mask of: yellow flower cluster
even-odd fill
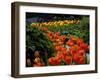
[[[34,27],[41,27],[46,26],[44,27],[53,26],[62,26],[72,24],[79,24],[80,22],[80,20],[62,20],[64,21],[59,20],[59,21],[46,22],[38,23],[32,23],[31,25]]]

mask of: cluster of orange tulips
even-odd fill
[[[71,35],[68,41],[64,42],[66,38],[66,36],[60,34],[60,32],[56,32],[56,33],[49,31],[47,35],[48,35],[49,39],[53,42],[54,50],[55,48],[55,54],[56,52],[55,56],[49,58],[48,60],[48,64],[51,65],[60,65],[63,60],[67,65],[74,64],[85,64],[85,56],[87,55],[85,55],[88,50],[89,52],[89,45],[85,43],[84,42],[82,39],[74,37],[75,36]]]
[[[36,23],[34,23],[30,24],[34,27],[42,27],[46,26],[44,27],[53,26],[57,26],[61,27],[65,25],[74,24],[79,24],[80,22],[80,20],[62,20],[64,21],[60,20],[58,21],[48,22]]]
[[[41,60],[42,60],[42,59],[40,55],[39,51],[35,51],[33,54],[34,58],[30,59],[31,58],[27,58],[26,61],[27,66],[37,67],[44,66],[44,62],[43,64]]]

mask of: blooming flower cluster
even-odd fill
[[[64,21],[60,20],[62,21],[58,20],[60,21],[47,22],[38,23],[34,23],[30,24],[34,27],[43,27],[46,26],[44,27],[52,26],[50,27],[55,26],[63,27],[64,25],[75,24],[79,24],[80,22],[80,20],[62,20]]]
[[[60,32],[54,32],[56,33],[49,31],[47,35],[48,35],[49,39],[53,42],[53,44],[55,51],[55,56],[50,57],[48,60],[48,64],[51,65],[60,65],[62,61],[66,63],[67,65],[74,64],[85,64],[85,59],[86,55],[85,55],[88,50],[89,53],[89,45],[85,43],[84,42],[82,39],[74,37],[73,35],[70,35],[70,37],[68,41],[64,42],[66,38],[66,36],[65,35],[61,35]]]

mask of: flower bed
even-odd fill
[[[26,30],[26,54],[27,56],[26,63],[28,67],[42,66],[49,66],[66,65],[72,65],[85,64],[89,64],[90,60],[89,62],[89,39],[88,35],[89,35],[88,30],[88,26],[87,22],[85,25],[80,25],[83,23],[82,20],[64,20],[62,21],[47,22],[37,23],[33,23],[29,25],[27,25]],[[83,27],[84,26],[87,28],[83,29]],[[87,32],[87,36],[86,34]]]

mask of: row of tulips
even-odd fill
[[[57,26],[61,27],[65,25],[74,24],[79,24],[80,22],[80,20],[62,20],[64,21],[59,20],[59,21],[48,22],[36,23],[34,23],[30,24],[34,27],[42,27],[46,26],[44,27],[53,26]]]
[[[55,56],[50,57],[48,60],[48,64],[51,65],[60,65],[62,61],[64,62],[68,65],[73,64],[86,64],[85,60],[86,58],[86,53],[88,52],[89,54],[89,45],[85,43],[82,39],[74,37],[75,36],[71,35],[68,41],[64,42],[66,38],[66,36],[65,35],[61,35],[60,32],[56,32],[56,33],[49,31],[48,30],[48,34],[47,34],[49,38],[53,43],[54,48],[55,50],[55,54],[56,52]]]
[[[36,27],[36,25],[34,26],[34,24],[37,24],[35,22],[32,27],[33,27],[39,28],[37,29],[41,30],[45,32],[46,31],[45,35],[47,35],[45,36],[49,38],[48,39],[52,42],[54,49],[54,53],[50,53],[55,55],[52,55],[54,56],[48,57],[47,62],[48,65],[53,65],[51,66],[60,65],[65,65],[80,64],[87,64],[87,55],[86,57],[87,53],[89,56],[89,45],[83,41],[83,40],[72,35],[71,34],[69,38],[67,35],[61,35],[61,33],[59,32],[54,32],[49,30],[48,27],[39,27],[41,26]],[[44,62],[43,65],[41,60],[43,59],[40,57],[36,57],[34,61],[35,64],[32,66],[45,66]],[[48,23],[47,21],[45,24]],[[80,21],[77,22],[80,23]],[[39,22],[38,24],[40,25]],[[89,59],[88,62],[89,64]]]

